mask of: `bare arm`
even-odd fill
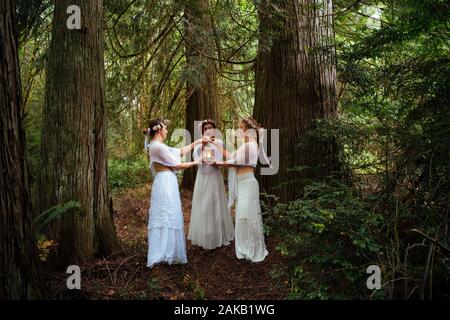
[[[226,150],[226,149],[222,147],[222,144],[218,143],[217,140],[216,140],[212,141],[212,142],[222,154],[226,159],[228,159],[232,158],[232,154]]]
[[[214,167],[225,168],[229,168],[242,167],[242,165],[240,165],[236,164],[234,160],[230,160],[226,161],[215,161],[210,165],[216,166]]]
[[[194,161],[192,162],[188,162],[182,163],[174,167],[172,167],[176,170],[180,170],[187,169],[196,165],[201,161]]]
[[[208,142],[210,140],[206,137],[202,137],[204,138],[199,139],[188,145],[184,147],[180,148],[180,152],[181,156],[183,156],[191,151],[197,144],[204,143]]]

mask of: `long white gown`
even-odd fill
[[[206,249],[214,249],[223,245],[228,245],[234,238],[234,227],[231,214],[227,207],[224,181],[220,169],[204,164],[199,164],[198,168],[193,195],[191,216],[188,237],[192,244],[200,246]],[[215,146],[211,144],[214,155],[215,161],[222,161],[223,158],[220,151]],[[195,161],[200,158],[202,153],[202,145],[198,145],[193,152],[193,157]],[[216,142],[223,144],[220,139]]]
[[[235,243],[236,258],[245,259],[255,262],[263,261],[268,254],[265,243],[259,196],[259,185],[253,173],[247,173],[237,176],[235,167],[229,170],[229,206],[231,206],[236,199]],[[233,155],[232,159],[226,162],[239,165],[256,167],[258,156],[258,148],[256,142],[252,141],[243,144]]]
[[[169,147],[163,143],[156,141],[152,141],[148,146],[150,157],[150,166],[154,179],[151,192],[148,227],[148,249],[147,266],[151,268],[156,264],[163,262],[170,264],[175,263],[187,263],[186,247],[184,229],[184,222],[177,177],[175,171],[166,171],[156,172],[154,168],[154,163],[158,163],[167,166],[171,167],[175,166],[181,162],[181,155],[179,149]]]

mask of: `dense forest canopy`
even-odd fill
[[[26,168],[34,217],[59,204],[53,216],[68,220],[66,211],[86,209],[91,198],[78,199],[78,190],[64,197],[42,200],[51,195],[51,183],[44,179],[57,169],[47,163],[67,158],[61,142],[86,150],[70,126],[70,116],[61,127],[49,128],[55,119],[78,104],[75,94],[103,81],[92,101],[101,107],[100,115],[93,111],[91,128],[97,135],[92,144],[98,152],[90,158],[89,168],[105,167],[90,192],[97,207],[93,209],[92,232],[115,238],[111,219],[115,197],[124,191],[148,185],[151,180],[142,132],[151,120],[162,116],[171,120],[170,130],[189,127],[189,118],[217,118],[221,130],[235,127],[241,118],[252,116],[268,129],[280,129],[280,170],[278,175],[259,177],[264,205],[263,215],[267,236],[277,240],[276,249],[288,262],[271,273],[275,279],[290,279],[285,298],[300,299],[448,299],[450,294],[450,239],[448,231],[450,203],[450,71],[449,40],[450,3],[440,0],[104,0],[98,17],[88,15],[103,37],[96,39],[99,52],[90,52],[95,68],[65,61],[77,54],[77,47],[86,45],[82,36],[75,36],[71,53],[65,52],[70,44],[65,34],[57,35],[58,28],[68,14],[49,0],[33,1],[17,0],[17,33],[22,98],[21,119],[26,135]],[[368,265],[379,265],[383,274],[381,290],[367,291],[365,270]],[[107,245],[92,234],[88,262],[103,251],[111,253],[118,246],[117,238]],[[66,66],[76,75],[78,70],[90,71],[93,78],[73,78],[71,74],[60,74]],[[44,228],[37,247],[59,238]],[[77,89],[60,95],[58,84],[78,82]],[[181,186],[191,190],[193,182],[187,174]],[[77,177],[74,170],[68,181],[74,185]],[[69,101],[54,110],[58,99]],[[88,10],[87,2],[71,1]],[[60,161],[61,173],[68,170],[64,161]],[[60,150],[52,157],[46,147]],[[49,230],[59,230],[52,221]],[[81,208],[70,200],[81,202]],[[104,196],[96,196],[99,189]]]

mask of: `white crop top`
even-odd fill
[[[258,159],[258,146],[255,141],[251,141],[241,145],[236,152],[232,154],[232,158],[226,161],[226,163],[244,166],[256,167]]]
[[[154,140],[149,144],[147,146],[149,151],[150,157],[150,167],[153,175],[157,175],[153,165],[155,163],[170,167],[175,167],[181,163],[181,153],[180,149],[170,147],[165,144],[155,140]]]

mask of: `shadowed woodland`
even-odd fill
[[[0,299],[379,299],[448,300],[450,296],[450,239],[448,230],[450,203],[450,72],[449,39],[450,3],[440,0],[124,0],[13,0],[0,3]],[[163,117],[171,120],[169,131],[185,127],[194,137],[194,121],[210,118],[217,121],[222,132],[251,115],[266,129],[279,129],[279,169],[276,175],[258,175],[268,258],[259,264],[236,259],[233,244],[208,251],[187,242],[188,264],[146,268],[147,227],[152,179],[142,133],[152,119]],[[185,227],[187,233],[196,171],[193,167],[179,175]],[[82,277],[81,290],[69,290],[66,285],[68,265],[80,265]],[[381,288],[372,290],[366,287],[367,267],[374,264],[381,268]],[[81,8],[81,29],[69,30],[67,24],[70,4]]]

